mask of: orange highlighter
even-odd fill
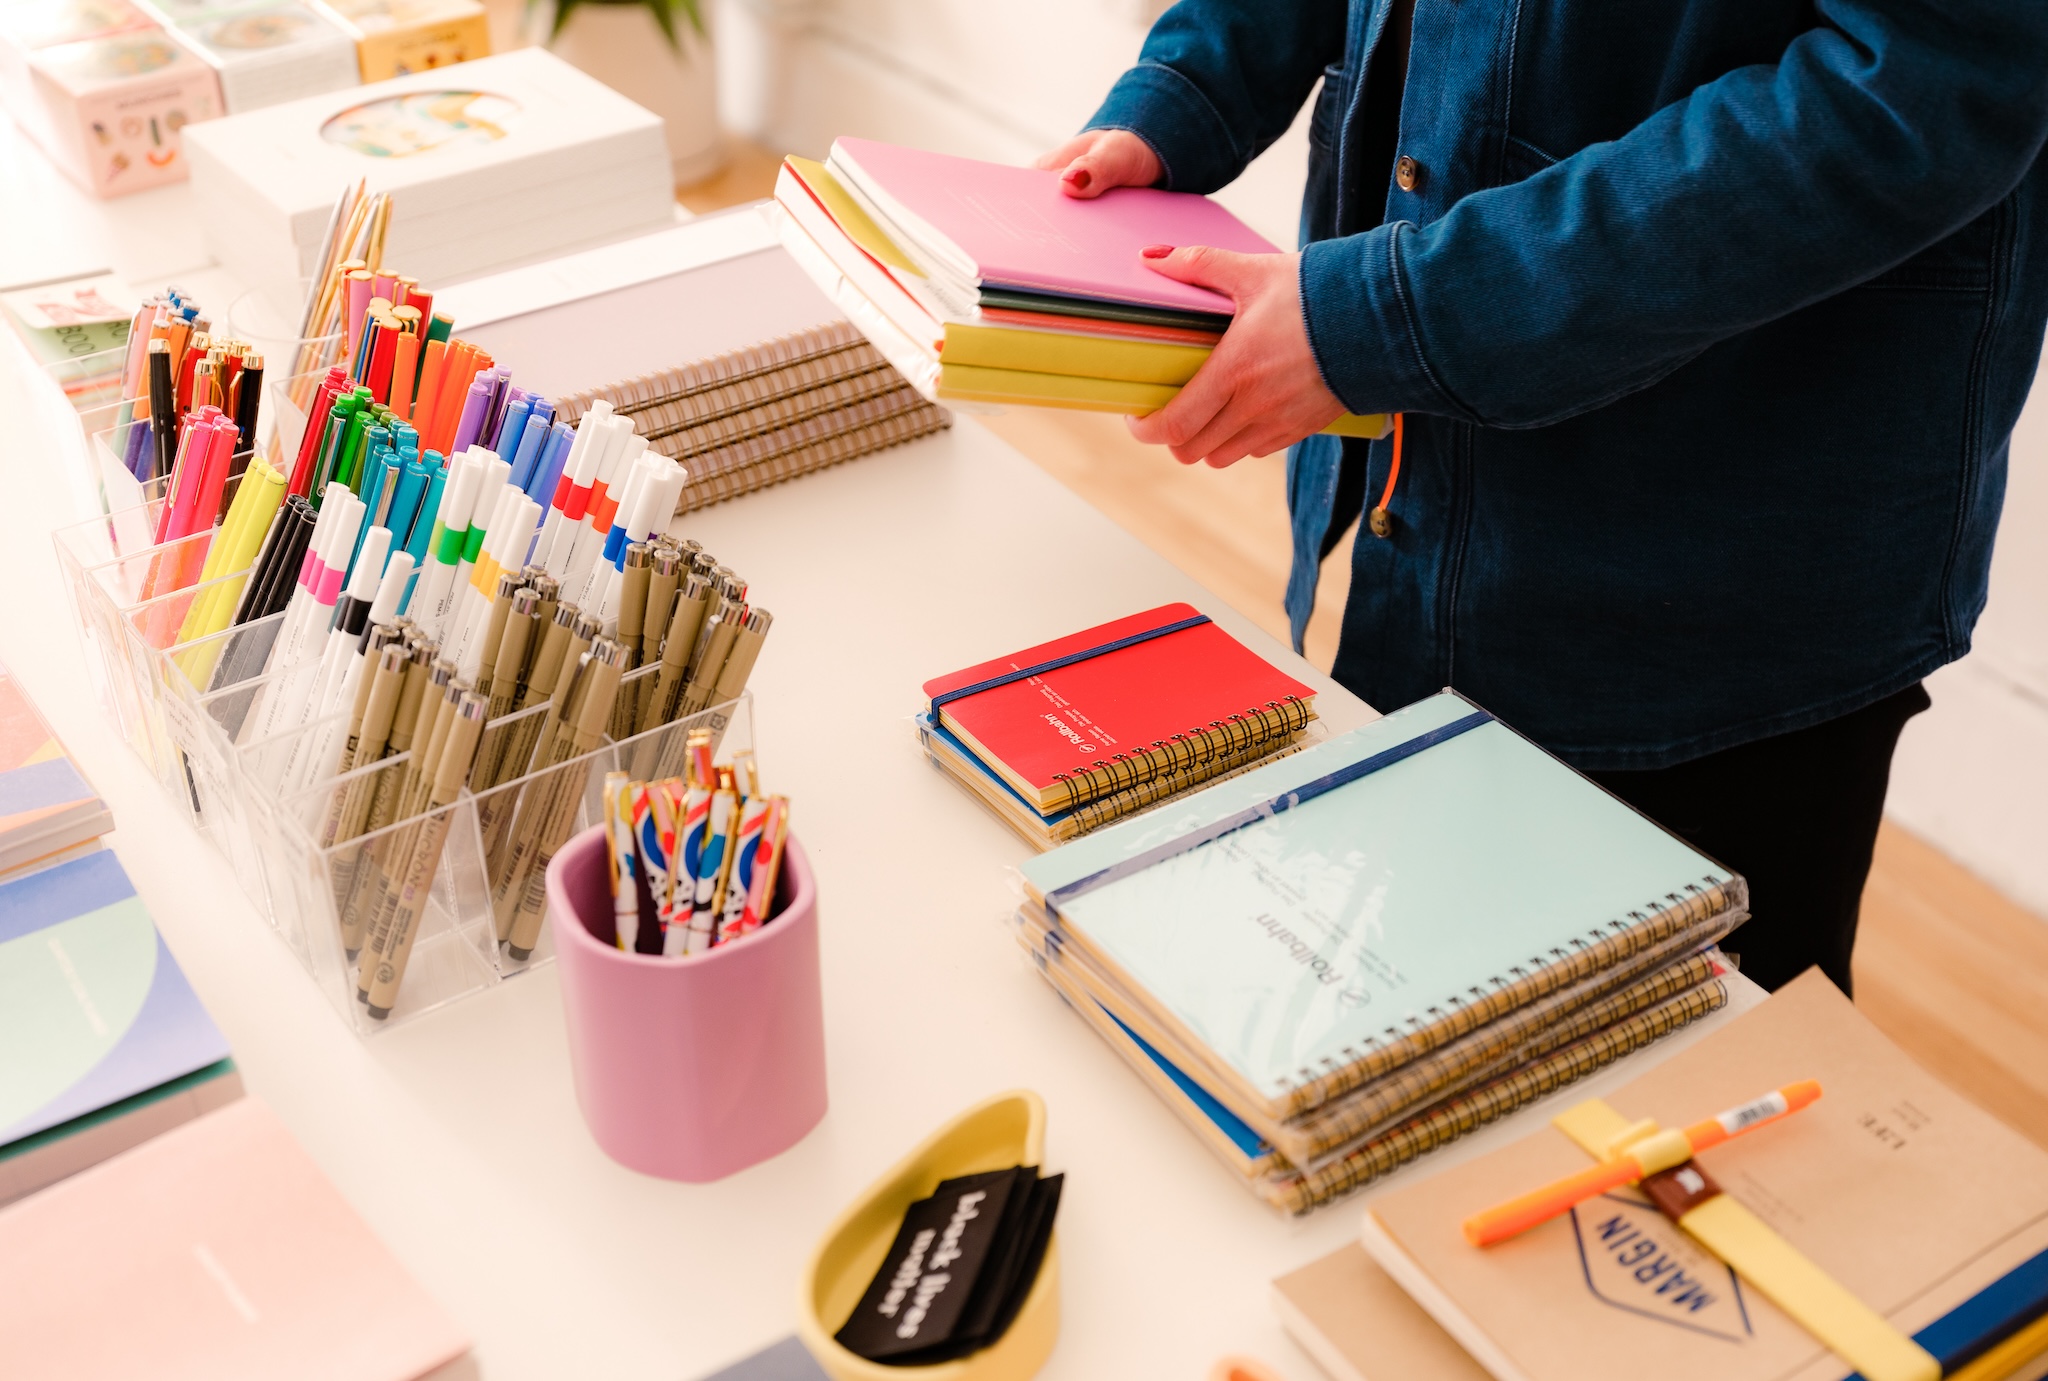
[[[1821,1086],[1814,1080],[1796,1082],[1682,1129],[1641,1129],[1649,1134],[1626,1142],[1617,1154],[1581,1172],[1470,1216],[1462,1225],[1465,1238],[1475,1246],[1487,1246],[1507,1239],[1569,1211],[1574,1206],[1684,1162],[1692,1156],[1806,1108],[1821,1096]]]

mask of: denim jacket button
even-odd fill
[[[1422,180],[1423,168],[1415,158],[1402,154],[1397,160],[1395,167],[1395,180],[1400,190],[1413,192]]]

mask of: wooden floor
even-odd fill
[[[2048,1146],[2048,921],[2023,910],[1917,836],[1888,823],[1881,833],[1864,901],[1855,970],[1859,1006],[1888,1036],[1939,1076],[2042,1146]],[[1055,477],[1277,638],[1288,637],[1281,601],[1290,557],[1281,456],[1250,460],[1221,471],[1181,466],[1162,450],[1137,444],[1116,416],[1012,408],[979,419]],[[777,159],[757,147],[739,143],[725,171],[707,183],[678,190],[679,201],[699,212],[771,195]],[[1305,648],[1310,662],[1327,669],[1334,657],[1350,550],[1349,538],[1327,561]]]

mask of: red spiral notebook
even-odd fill
[[[1313,710],[1314,690],[1266,662],[1188,604],[1162,606],[930,680],[923,687],[939,723],[1042,813],[1066,809],[1175,767],[1193,755],[1223,752],[1296,733]]]

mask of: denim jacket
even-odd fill
[[[1363,89],[1389,0],[1182,0],[1160,19],[1090,125],[1131,129],[1160,155],[1166,187],[1207,192],[1225,184],[1285,129],[1316,87],[1300,273],[1306,331],[1326,382],[1352,411],[1408,414],[1391,536],[1358,535],[1335,676],[1386,709],[1452,684],[1578,767],[1655,768],[1855,711],[1964,654],[1984,600],[2011,433],[2033,376],[2048,315],[2048,175],[2036,164],[2048,126],[2048,2],[2031,0],[1418,0],[1396,144],[1409,175],[1361,165]],[[1312,438],[1289,454],[1288,483],[1296,552],[1286,600],[1298,645],[1313,600],[1319,560],[1385,483],[1391,445]]]

